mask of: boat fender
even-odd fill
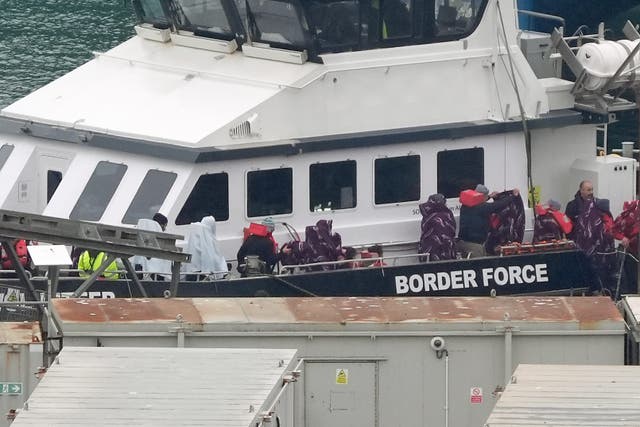
[[[484,194],[471,189],[465,190],[460,193],[460,197],[459,199],[462,205],[469,207],[476,206],[484,202]]]
[[[556,210],[548,210],[552,215],[559,226],[563,233],[568,234],[572,231],[573,225],[571,219],[567,215],[560,211]]]

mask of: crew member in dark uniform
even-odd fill
[[[468,253],[475,257],[485,256],[486,252],[484,245],[489,232],[491,214],[498,212],[504,208],[512,202],[514,198],[519,196],[519,189],[513,189],[511,195],[489,203],[488,200],[499,194],[495,192],[490,194],[486,186],[477,184],[475,191],[483,195],[483,202],[473,206],[462,205],[460,212],[460,227],[458,237],[459,238],[458,247],[461,252]]]
[[[237,254],[238,270],[243,276],[247,276],[246,259],[247,256],[257,256],[265,265],[263,273],[272,273],[277,260],[277,255],[272,234],[275,227],[272,218],[267,218],[262,223],[265,229],[265,233],[253,233],[248,236],[240,248]]]

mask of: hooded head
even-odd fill
[[[446,203],[446,199],[445,196],[439,193],[437,193],[429,196],[428,201],[433,202],[431,203],[442,205]]]
[[[212,216],[207,216],[202,218],[201,223],[204,226],[210,229],[215,237],[216,233],[216,221],[214,217]]]
[[[275,228],[275,223],[271,217],[268,217],[262,220],[262,225],[264,225],[267,229],[268,232],[273,232]]]
[[[597,208],[604,212],[609,212],[610,210],[610,203],[609,199],[595,199],[595,204]]]
[[[163,231],[167,228],[168,220],[166,216],[160,213],[155,213],[152,219],[158,223]]]
[[[475,189],[475,191],[483,194],[486,196],[490,195],[489,194],[489,191],[487,187],[486,186],[482,184],[478,184]]]
[[[561,204],[557,201],[552,199],[549,199],[547,205],[548,203],[549,208],[553,209],[554,210],[558,210],[558,212],[561,208]]]

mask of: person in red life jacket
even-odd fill
[[[260,272],[271,274],[278,260],[277,251],[278,247],[272,234],[275,228],[275,224],[271,218],[267,218],[260,224],[252,223],[248,229],[248,232],[245,228],[245,234],[248,234],[237,254],[238,271],[244,275],[247,273],[246,268],[246,256],[257,256],[265,265],[264,271]]]
[[[536,216],[534,223],[534,229],[533,242],[536,243],[543,241],[563,240],[572,230],[573,224],[566,214],[562,213],[560,203],[554,200],[550,199],[545,207],[539,204],[535,206]]]
[[[27,268],[29,263],[29,258],[27,248],[27,244],[25,240],[21,239],[15,239],[12,243],[13,246],[20,263],[24,268]],[[14,267],[8,253],[3,249],[5,248],[1,246],[0,263],[3,270],[13,270]]]
[[[573,224],[573,229],[567,236],[569,239],[576,240],[576,234],[581,232],[579,222],[577,221],[580,214],[582,214],[588,205],[588,204],[594,197],[594,190],[593,183],[589,180],[584,180],[579,184],[579,188],[574,197],[574,199],[568,202],[566,208],[565,213],[569,218]]]
[[[635,256],[638,254],[638,236],[640,233],[640,200],[635,200],[624,202],[623,210],[614,221],[613,232],[615,238],[621,241],[621,243],[629,252]]]
[[[487,239],[489,231],[491,214],[499,212],[510,204],[520,194],[517,188],[512,190],[510,194],[492,202],[487,202],[499,194],[496,192],[490,193],[486,186],[478,184],[474,191],[461,192],[461,200],[462,204],[460,212],[460,224],[458,236],[459,241],[458,246],[460,252],[468,253],[475,257],[486,256],[486,251],[484,245]]]
[[[640,233],[640,200],[624,201],[623,210],[615,219],[612,232],[615,239],[620,240],[622,245],[631,256],[625,256],[621,263],[623,263],[622,270],[623,275],[620,279],[620,287],[616,286],[616,293],[619,295],[638,292],[637,270],[638,249],[638,237]]]

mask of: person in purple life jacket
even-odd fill
[[[607,289],[611,290],[613,281],[612,277],[615,266],[614,237],[611,229],[613,225],[613,221],[609,209],[609,199],[596,199],[592,198],[585,201],[582,212],[578,215],[574,234],[574,239],[577,247],[584,252],[590,261],[595,274],[599,280],[601,285],[600,289],[594,288],[589,290],[594,293],[597,293]]]
[[[422,215],[420,240],[418,249],[420,254],[429,254],[429,261],[448,260],[456,258],[455,243],[456,224],[454,216],[451,210],[446,206],[446,199],[444,195],[438,193],[430,196],[426,202],[419,205],[419,208]]]

